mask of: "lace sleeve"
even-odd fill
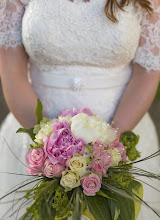
[[[0,47],[8,48],[10,47],[14,48],[19,45],[22,45],[21,30],[22,22],[22,18],[24,10],[24,8],[20,2],[19,0],[0,0]]]
[[[151,16],[147,13],[149,12],[143,11],[143,12],[141,24],[141,34],[138,48],[137,49],[133,63],[135,63],[135,62],[139,64],[146,69],[147,73],[148,72],[152,70],[156,71],[160,71],[160,0],[152,0],[151,4],[154,11]]]

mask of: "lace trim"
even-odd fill
[[[134,60],[133,59],[134,64],[135,62],[138,63],[145,68],[147,72],[152,71],[150,70],[160,71],[160,6],[159,6],[156,8],[152,1],[152,6],[154,10],[152,17],[149,16],[147,12],[144,12],[143,15],[141,26],[141,34],[139,46],[137,49]]]
[[[141,66],[145,68],[148,73],[152,70],[156,71],[160,71],[160,56],[156,56],[152,54],[153,53],[148,50],[148,51],[144,48],[143,47],[139,47],[137,51],[136,56],[133,62],[133,63],[137,63],[141,65]]]
[[[22,24],[22,18],[24,10],[23,6],[16,0],[1,0],[0,3],[0,46],[2,46],[7,49],[7,48],[11,47],[14,48],[19,45],[22,45],[22,38],[21,34]]]

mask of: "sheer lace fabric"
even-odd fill
[[[151,5],[154,10],[153,14],[150,16],[147,12],[143,10],[143,15],[141,23],[141,35],[139,45],[137,51],[135,55],[134,62],[138,63],[145,68],[148,72],[151,70],[160,71],[160,1],[158,0],[153,0]]]
[[[1,0],[0,3],[0,47],[5,47],[6,49],[10,47],[12,47],[14,48],[19,45],[22,45],[21,29],[22,23],[22,18],[24,10],[23,6],[22,5],[19,1],[20,0]]]
[[[133,62],[139,63],[142,66],[149,72],[151,70],[160,71],[160,5],[159,0],[153,0],[151,3],[154,10],[152,17],[144,10],[142,10],[141,33],[138,47],[134,57]],[[0,47],[2,46],[6,48],[11,47],[15,48],[17,46],[22,44],[22,36],[21,32],[22,24],[22,18],[24,11],[24,7],[30,3],[30,0],[16,0],[1,0],[0,3]]]

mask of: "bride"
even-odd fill
[[[24,161],[24,156],[29,146],[27,135],[21,134],[15,134],[17,129],[22,126],[28,129],[36,124],[35,112],[37,97],[42,101],[44,108],[44,115],[53,118],[63,109],[87,107],[108,122],[113,121],[116,128],[122,133],[127,130],[132,130],[141,137],[138,148],[143,158],[158,150],[158,140],[154,125],[147,111],[151,104],[156,92],[160,77],[160,0],[154,0],[112,0],[76,0],[72,1],[66,0],[0,0],[0,75],[5,98],[11,112],[5,120],[0,129],[0,171],[5,171],[21,173],[25,173],[25,168],[18,160]],[[5,174],[1,174],[0,194],[2,195],[8,190],[25,178]],[[160,206],[159,194],[144,184],[144,200],[158,211]],[[159,157],[138,165],[143,169],[154,172],[160,173]],[[157,220],[158,218],[152,211],[143,206],[137,220]],[[8,210],[8,206],[0,204],[1,216]],[[152,182],[151,184],[158,188],[158,183]],[[5,138],[11,150],[7,146],[4,140]]]

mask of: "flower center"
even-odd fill
[[[39,159],[40,156],[38,154],[34,154],[35,158],[38,159]]]
[[[52,171],[52,166],[50,164],[48,167],[49,172],[50,171]]]
[[[94,186],[93,182],[92,184],[91,182],[89,185],[90,188],[93,188]]]

